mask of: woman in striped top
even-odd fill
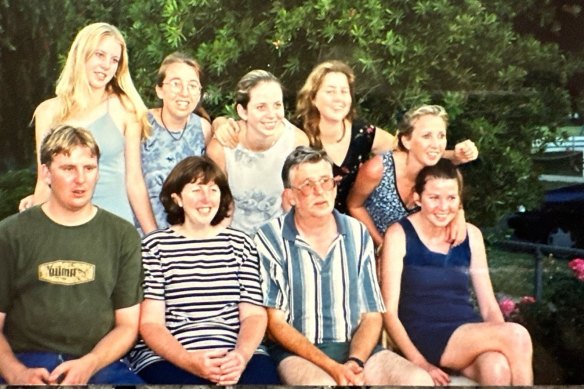
[[[142,338],[130,355],[132,367],[147,383],[156,384],[279,384],[276,367],[260,345],[265,332],[267,321],[266,311],[262,304],[258,256],[253,241],[243,232],[224,226],[232,198],[225,176],[216,164],[206,157],[188,157],[176,165],[163,184],[160,196],[170,227],[153,233],[144,238],[142,245],[143,263],[145,273],[144,288],[145,299],[141,307],[140,332]]]

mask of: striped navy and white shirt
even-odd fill
[[[233,349],[236,344],[239,331],[239,303],[244,302],[262,306],[262,296],[258,255],[253,240],[237,229],[227,228],[214,237],[206,239],[193,239],[187,238],[168,228],[153,233],[144,238],[142,244],[142,256],[144,271],[144,298],[164,301],[166,325],[172,335],[188,350],[224,348]],[[130,363],[137,372],[149,364],[162,360],[141,339],[130,354]]]
[[[350,342],[353,334],[360,322],[361,314],[367,312],[384,312],[384,306],[376,277],[373,242],[364,225],[352,217],[333,211],[339,234],[331,246],[325,258],[321,258],[299,235],[294,220],[294,208],[289,213],[273,220],[262,226],[256,235],[255,240],[261,262],[262,286],[264,297],[264,305],[284,311],[287,317],[287,322],[314,344],[329,342]]]

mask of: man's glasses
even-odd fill
[[[169,87],[171,92],[177,94],[181,93],[184,89],[185,85],[179,80],[174,79],[168,82],[163,82],[164,85],[169,85]],[[186,88],[189,94],[194,96],[196,95],[200,95],[202,87],[199,83],[195,82],[190,82],[186,84]]]
[[[337,185],[337,181],[332,177],[323,177],[318,180],[307,180],[300,185],[296,187],[290,187],[299,191],[304,195],[308,196],[314,193],[317,187],[321,187],[323,191],[329,191],[333,189]]]

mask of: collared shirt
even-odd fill
[[[273,220],[262,226],[255,237],[256,244],[261,261],[262,285],[265,306],[281,310],[286,313],[287,322],[314,343],[333,342],[349,342],[360,321],[361,314],[367,312],[384,312],[384,307],[376,277],[373,244],[371,238],[364,225],[355,219],[335,211],[333,213],[339,234],[330,247],[325,257],[321,258],[299,234],[294,221],[294,208],[289,213]]]

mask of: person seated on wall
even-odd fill
[[[225,226],[223,221],[228,215],[232,197],[225,175],[215,163],[206,157],[191,156],[184,159],[173,168],[163,184],[160,197],[167,214],[168,228],[149,234],[142,242],[145,299],[141,306],[140,331],[142,339],[130,354],[131,365],[147,383],[156,384],[234,385],[239,384],[269,385],[279,383],[275,365],[260,344],[265,334],[267,315],[263,305],[258,256],[254,243],[244,232]]]
[[[142,282],[139,235],[131,223],[92,204],[92,198],[98,177],[99,147],[89,131],[65,125],[55,129],[47,135],[41,143],[39,156],[42,178],[50,191],[47,201],[0,221],[0,377],[0,382],[15,385],[139,384],[143,382],[120,360],[135,343],[138,335],[139,305],[142,299]]]
[[[450,379],[445,369],[456,370],[482,385],[533,385],[531,338],[526,329],[517,323],[505,322],[492,288],[482,234],[474,225],[467,223],[466,238],[460,245],[454,246],[447,241],[448,227],[461,208],[462,176],[450,161],[443,159],[436,164],[424,167],[417,176],[414,187],[414,201],[419,211],[390,226],[385,236],[381,260],[381,280],[382,294],[387,310],[384,316],[385,328],[399,349],[408,360],[430,373],[436,385],[449,385]],[[470,281],[478,302],[480,314],[476,312],[470,298]]]
[[[430,385],[432,381],[428,373],[394,353],[379,346],[382,323],[381,313],[384,309],[375,272],[375,260],[372,240],[363,224],[335,210],[336,182],[333,177],[332,162],[324,151],[300,145],[287,157],[282,170],[285,198],[293,207],[288,213],[270,221],[259,229],[255,239],[261,259],[262,283],[265,304],[268,308],[269,352],[278,364],[278,371],[283,382],[288,385]]]

